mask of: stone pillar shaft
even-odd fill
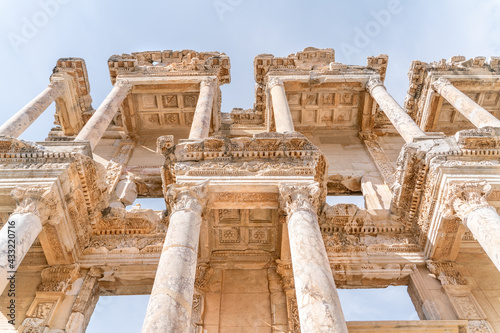
[[[192,304],[194,289],[200,228],[202,221],[201,215],[206,195],[206,184],[195,186],[183,186],[175,184],[169,187],[169,202],[172,212],[166,237],[155,279],[142,330],[143,333],[189,333]]]
[[[314,207],[312,203],[317,197],[319,189],[316,183],[309,185],[281,185],[280,190],[288,212],[288,226],[292,263],[301,330],[302,333],[335,332],[348,333],[347,329],[329,262]]]
[[[500,217],[493,206],[488,206],[475,209],[467,215],[465,217],[463,221],[465,226],[469,229],[500,272]]]
[[[76,140],[85,140],[90,142],[92,150],[94,149],[102,137],[107,128],[116,114],[123,101],[128,95],[132,87],[130,83],[123,81],[117,81],[114,87],[80,132],[76,138]]]
[[[275,78],[269,82],[269,87],[272,99],[272,103],[273,107],[276,130],[276,132],[282,133],[287,132],[294,132],[294,127],[293,122],[287,99],[283,82],[279,79]]]
[[[193,119],[190,132],[189,139],[196,140],[207,138],[209,134],[212,111],[215,89],[215,80],[211,78],[207,78],[200,83],[200,92],[196,107],[195,113]]]
[[[448,203],[449,209],[455,213],[461,219],[463,223],[471,232],[500,272],[500,217],[494,207],[490,206],[486,199],[491,190],[491,186],[484,181],[469,181],[460,183],[453,183],[449,186],[448,193]]]
[[[9,278],[12,277],[28,251],[42,229],[42,223],[39,217],[33,213],[19,213],[11,215],[6,223],[0,231],[0,294],[9,283]]]
[[[413,142],[413,139],[417,137],[425,137],[426,135],[413,120],[388,92],[379,79],[370,79],[367,84],[367,88],[370,94],[375,100],[394,126],[398,132],[406,142]]]
[[[32,100],[0,127],[0,135],[15,137],[20,136],[55,100],[63,95],[64,91],[64,83],[59,80],[50,83],[48,87]]]
[[[489,112],[476,103],[470,98],[455,87],[453,85],[448,79],[441,78],[433,83],[434,90],[440,94],[444,98],[473,124],[478,128],[487,127],[500,127],[500,120],[498,119]]]

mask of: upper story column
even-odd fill
[[[11,195],[17,203],[17,207],[7,221],[0,231],[0,293],[2,293],[12,277],[36,238],[42,230],[43,224],[48,221],[50,215],[54,213],[56,209],[54,205],[57,201],[51,197],[51,187],[44,187],[34,186],[27,188],[17,188],[12,191]]]
[[[399,133],[406,142],[413,142],[413,139],[417,137],[425,137],[426,135],[407,113],[405,111],[394,99],[387,91],[381,80],[377,78],[371,78],[367,83],[366,87],[370,94],[375,100]]]
[[[190,333],[190,321],[194,289],[202,213],[206,205],[207,193],[207,182],[199,184],[193,185],[175,184],[169,185],[167,196],[171,214],[169,220],[169,224],[152,291],[142,329],[142,333],[160,333],[167,332]]]
[[[17,137],[21,135],[50,105],[53,102],[64,94],[64,79],[54,79],[45,90],[44,90],[20,110],[6,122],[0,126],[0,135],[6,136]]]
[[[432,83],[432,88],[444,98],[473,124],[479,128],[491,126],[492,127],[500,127],[500,121],[489,112],[476,103],[454,86],[448,79],[442,77]]]
[[[278,78],[274,78],[269,81],[268,86],[270,90],[271,95],[272,99],[272,103],[276,128],[276,132],[282,133],[287,132],[294,132],[294,127],[293,122],[286,95],[283,81]]]
[[[113,88],[106,98],[102,103],[79,133],[75,140],[84,140],[90,142],[92,150],[94,149],[102,137],[107,128],[116,114],[123,101],[128,95],[133,85],[129,82],[124,80],[120,80],[115,83]]]
[[[283,207],[287,212],[287,223],[294,280],[301,328],[302,333],[336,332],[348,333],[347,329],[329,262],[318,222],[316,211],[319,192],[318,183],[309,184],[280,184],[279,189]]]
[[[194,140],[207,138],[209,134],[213,103],[215,91],[216,84],[216,80],[210,77],[206,77],[200,84],[200,92],[196,107],[195,113],[193,119],[189,136],[189,138]]]
[[[484,181],[464,181],[450,184],[447,199],[447,204],[451,212],[453,212],[461,219],[463,224],[469,229],[496,267],[500,270],[500,217],[495,208],[490,205],[486,199],[491,190],[491,186]]]

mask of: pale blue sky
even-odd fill
[[[284,56],[310,46],[336,49],[337,62],[364,65],[368,56],[384,53],[389,54],[389,65],[386,82],[389,91],[402,105],[408,87],[407,72],[411,61],[416,59],[428,62],[460,54],[466,57],[500,55],[500,1],[496,0],[377,0],[340,1],[328,0],[305,1],[291,0],[219,0],[163,1],[34,0],[0,0],[0,63],[2,67],[0,78],[0,96],[2,103],[0,118],[1,124],[45,88],[57,59],[61,57],[80,57],[85,59],[89,75],[94,108],[98,107],[111,88],[106,62],[110,55],[146,50],[187,49],[224,52],[231,57],[232,83],[223,87],[223,112],[228,112],[234,107],[251,108],[254,100],[253,57],[263,52]],[[30,140],[43,140],[51,126],[54,111],[52,107],[21,137]],[[117,332],[138,332],[122,320],[114,324],[123,324],[128,330],[114,326]],[[112,301],[102,310],[118,308]],[[134,302],[126,306],[135,314]],[[119,310],[122,318],[132,317]],[[48,6],[56,1],[58,7]],[[30,26],[36,24],[35,29],[28,30]],[[102,332],[97,329],[88,332]]]

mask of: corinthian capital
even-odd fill
[[[268,88],[271,89],[276,86],[284,86],[284,84],[282,80],[278,78],[272,78],[268,83]]]
[[[378,86],[380,86],[384,87],[383,82],[378,78],[370,78],[368,82],[366,83],[366,87],[367,91],[371,94],[373,89]]]
[[[215,79],[211,77],[205,77],[200,83],[200,87],[206,87],[204,86],[212,87],[215,83]]]
[[[58,200],[55,194],[52,190],[51,186],[32,186],[30,187],[16,187],[11,193],[11,197],[16,201],[17,207],[13,213],[16,214],[26,214],[31,213],[37,215],[44,224],[51,216],[57,216],[57,204]]]
[[[209,180],[196,184],[172,184],[168,186],[167,199],[170,209],[170,213],[185,210],[190,210],[201,214],[207,203],[207,187]]]
[[[281,205],[286,211],[289,216],[294,212],[301,210],[306,210],[311,212],[316,213],[318,205],[319,191],[320,193],[318,183],[314,182],[307,184],[280,184],[279,187]]]
[[[469,181],[467,182],[455,182],[450,184],[447,194],[447,199],[445,204],[448,209],[448,215],[455,215],[462,219],[463,219],[471,212],[478,208],[490,206],[486,199],[491,191],[491,186],[485,181]]]
[[[452,85],[452,84],[448,79],[441,77],[432,83],[432,87],[437,93],[441,94],[441,90],[446,86],[448,85]]]

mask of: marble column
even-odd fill
[[[117,112],[123,101],[128,95],[132,87],[131,83],[123,80],[118,80],[113,88],[106,98],[102,103],[79,133],[75,140],[84,140],[90,142],[92,150],[95,148]]]
[[[282,80],[278,78],[272,78],[268,84],[272,99],[272,103],[276,128],[276,132],[282,133],[287,132],[293,132],[294,128],[293,121],[289,107],[285,91],[284,84]]]
[[[64,84],[63,80],[55,80],[49,84],[48,87],[32,100],[0,127],[0,136],[5,136],[18,137],[49,107],[51,103],[64,94]]]
[[[473,124],[478,128],[487,127],[500,127],[500,120],[487,111],[458,89],[446,78],[440,78],[432,83],[432,88],[438,93],[463,115]]]
[[[490,205],[486,199],[491,190],[491,186],[484,181],[466,181],[464,182],[458,182],[450,184],[448,192],[447,203],[450,209],[461,219],[463,223],[471,232],[500,272],[500,217],[495,208]]]
[[[279,189],[283,207],[287,212],[287,219],[292,263],[301,331],[302,333],[335,332],[348,333],[332,273],[320,229],[316,212],[319,190],[317,183],[295,185],[291,184],[280,184]]]
[[[196,140],[207,138],[209,134],[213,103],[216,84],[215,83],[215,79],[209,77],[200,82],[200,92],[196,107],[195,113],[193,119],[189,136],[189,139]]]
[[[207,182],[191,185],[175,184],[169,185],[167,199],[171,213],[167,233],[158,267],[142,330],[143,333],[188,333],[190,328],[190,321],[196,271],[200,229],[202,221],[202,212],[206,203],[207,193]]]
[[[406,112],[394,99],[387,91],[381,80],[372,78],[367,83],[366,87],[371,96],[372,96],[394,126],[398,132],[407,143],[413,142],[414,138],[421,137],[425,137],[426,135]]]
[[[15,273],[26,254],[37,237],[42,230],[43,223],[48,220],[48,214],[47,210],[50,206],[45,200],[50,191],[50,187],[32,187],[28,188],[17,188],[12,191],[11,195],[19,204],[0,231],[0,293],[2,293],[6,286],[11,283],[10,279],[14,277],[12,281],[15,281]]]

